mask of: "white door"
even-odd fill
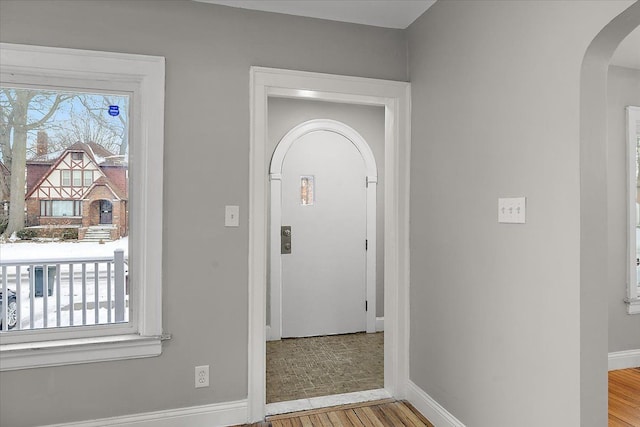
[[[318,130],[306,134],[296,139],[287,152],[282,166],[281,225],[291,227],[291,254],[281,254],[282,276],[282,337],[301,337],[357,332],[366,330],[366,313],[365,309],[366,293],[366,171],[363,157],[351,141],[341,134],[325,130]]]

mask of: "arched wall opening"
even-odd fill
[[[580,87],[580,273],[581,280],[580,311],[580,376],[581,426],[600,426],[607,424],[607,392],[608,314],[606,282],[608,277],[607,260],[608,243],[607,211],[607,75],[611,58],[618,46],[640,23],[640,2],[636,2],[605,26],[588,47],[582,65]]]

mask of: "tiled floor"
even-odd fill
[[[383,359],[384,337],[383,333],[367,334],[366,333],[318,337],[289,339],[267,342],[267,403],[270,403],[382,388],[384,384],[384,363]]]

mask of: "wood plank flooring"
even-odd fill
[[[609,372],[609,427],[636,427],[640,426],[640,368],[630,368],[632,369],[617,370]]]
[[[273,416],[268,418],[265,422],[253,424],[245,427],[394,427],[398,426],[417,427],[434,427],[426,418],[407,402],[388,399],[386,400],[362,403]],[[609,427],[640,427],[640,367],[609,372]]]
[[[312,410],[268,417],[265,422],[250,425],[244,427],[398,427],[402,426],[411,427],[435,427],[408,402],[390,399],[385,400]]]

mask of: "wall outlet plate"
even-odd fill
[[[205,365],[201,366],[195,366],[195,387],[198,388],[209,387],[209,365]]]

